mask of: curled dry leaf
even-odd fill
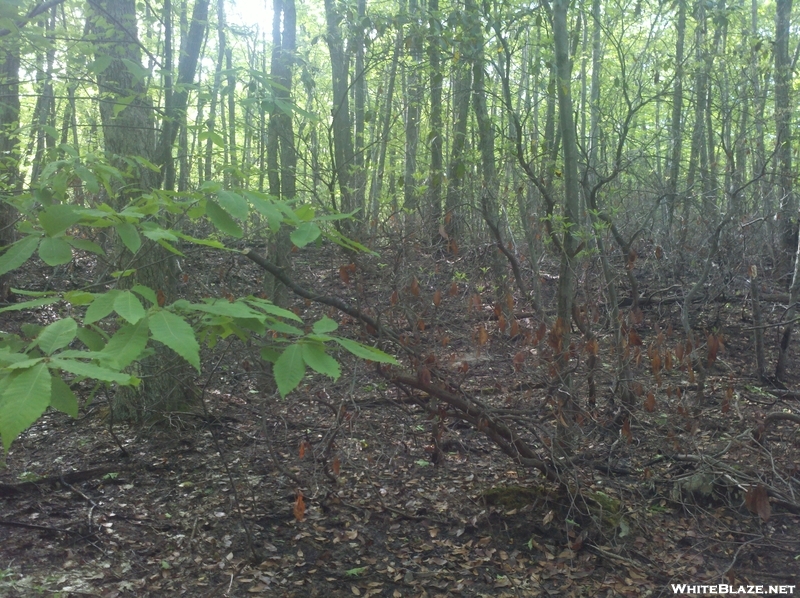
[[[525,360],[527,355],[525,351],[520,351],[514,356],[512,361],[514,369],[518,372],[521,368]]]
[[[296,500],[293,509],[293,513],[297,521],[304,521],[305,510],[306,508],[302,492],[298,491]]]
[[[769,520],[771,513],[771,508],[766,488],[763,485],[759,484],[754,487],[750,487],[745,494],[745,505],[751,512],[758,515],[765,524]]]

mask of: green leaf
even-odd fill
[[[124,369],[139,357],[146,347],[149,337],[149,323],[147,318],[142,318],[137,323],[124,325],[118,331],[108,342],[101,352],[103,354],[100,358],[104,364],[117,369]]]
[[[29,235],[18,241],[9,247],[0,257],[0,276],[19,267],[23,264],[31,257],[38,246],[40,241],[39,237],[35,235]]]
[[[136,93],[123,98],[119,98],[115,101],[112,112],[113,112],[113,117],[117,118],[121,112],[125,110],[136,97]]]
[[[268,220],[271,231],[276,232],[279,230],[284,217],[280,210],[276,208],[274,204],[258,193],[253,191],[246,191],[245,194],[258,212]]]
[[[139,284],[135,284],[131,290],[150,302],[151,304],[156,305],[157,303],[157,298],[156,294],[153,290],[146,286]]]
[[[86,186],[88,191],[93,194],[97,194],[99,191],[99,185],[97,177],[87,168],[81,165],[75,165],[74,170],[75,172]]]
[[[88,71],[96,75],[98,75],[105,71],[112,63],[112,57],[107,54],[103,54],[99,56],[87,67]]]
[[[65,347],[75,339],[77,330],[77,324],[75,320],[71,318],[66,318],[54,322],[46,327],[39,335],[36,342],[39,347],[46,355],[50,355],[57,350]]]
[[[234,237],[239,238],[243,237],[243,231],[235,221],[217,204],[212,200],[208,199],[206,203],[206,214],[213,224],[222,232]]]
[[[72,260],[72,250],[69,244],[61,238],[47,237],[43,238],[39,247],[39,256],[48,266],[55,266],[65,264]]]
[[[182,309],[192,310],[235,318],[256,319],[263,321],[265,316],[242,301],[237,301],[232,303],[226,300],[212,300],[211,302],[200,304],[180,304],[176,303],[176,306],[180,305]]]
[[[302,347],[298,344],[293,344],[286,348],[274,364],[273,370],[278,389],[282,397],[284,397],[297,387],[304,376],[305,372],[305,363],[302,356]]]
[[[137,380],[132,376],[111,369],[72,359],[54,357],[50,361],[50,366],[77,375],[105,382],[114,382],[123,385],[133,385]]]
[[[227,249],[224,244],[218,241],[211,239],[203,239],[195,237],[175,231],[174,232],[179,238],[192,243],[196,244],[210,247],[218,249]]]
[[[326,316],[323,316],[322,318],[313,324],[313,332],[316,334],[323,334],[334,331],[338,329],[338,323]]]
[[[109,315],[114,309],[114,304],[117,296],[121,292],[115,289],[103,294],[96,294],[94,300],[87,310],[84,320],[84,324],[90,324],[101,320]]]
[[[178,239],[172,231],[158,226],[150,222],[143,222],[141,225],[143,235],[154,241],[166,240],[169,241],[177,241]]]
[[[203,141],[209,139],[211,140],[213,144],[219,147],[224,147],[225,143],[223,138],[220,134],[213,131],[205,131],[198,134],[199,141]]]
[[[94,242],[87,239],[83,239],[72,237],[67,237],[65,240],[73,247],[81,250],[100,255],[104,255],[105,253],[101,246]]]
[[[10,306],[0,309],[0,313],[10,311],[18,311],[25,310],[52,304],[61,300],[58,296],[33,300],[14,304]]]
[[[297,336],[303,335],[303,330],[279,320],[277,320],[270,318],[266,323],[267,328],[273,331],[284,334],[299,335]]]
[[[184,319],[166,310],[158,310],[150,316],[150,328],[153,338],[167,346],[177,353],[193,366],[200,372],[199,346],[193,329]]]
[[[241,220],[246,220],[249,215],[249,207],[247,202],[242,196],[227,190],[220,190],[217,195],[220,206],[232,216]]]
[[[290,235],[291,241],[298,247],[303,247],[316,240],[321,235],[321,231],[318,225],[312,222],[305,222],[296,228]]]
[[[168,242],[162,239],[158,239],[157,243],[172,253],[180,256],[185,257],[183,253]],[[145,233],[146,236],[151,236],[147,233]]]
[[[54,237],[65,231],[80,220],[81,216],[75,212],[72,206],[65,204],[53,204],[45,208],[38,216],[39,222],[46,233],[48,237]]]
[[[75,306],[81,306],[90,304],[94,299],[94,294],[84,291],[70,291],[64,294],[64,299],[72,305]]]
[[[54,291],[34,291],[22,289],[18,289],[13,287],[11,289],[13,293],[23,296],[38,297],[50,297],[54,296]]]
[[[0,432],[6,452],[15,438],[36,421],[44,412],[51,400],[51,376],[45,363],[40,363],[31,368],[12,373],[4,386],[0,399]]]
[[[35,339],[45,327],[37,324],[25,323],[20,327],[22,332],[24,336],[31,339]]]
[[[10,370],[23,369],[28,369],[35,365],[43,360],[42,356],[37,358],[31,358],[19,360],[12,363],[5,367]]]
[[[346,338],[336,337],[333,339],[351,353],[360,358],[381,363],[386,363],[394,365],[400,365],[398,361],[392,356],[380,350],[351,340]]]
[[[126,222],[124,222],[119,224],[115,227],[120,238],[125,246],[130,252],[135,254],[141,248],[141,239],[138,232],[133,224]]]
[[[144,81],[149,74],[149,70],[145,68],[138,61],[134,61],[127,59],[123,58],[121,59],[127,69],[139,82]]]
[[[293,312],[279,307],[267,300],[266,300],[251,296],[246,299],[248,303],[258,307],[267,313],[279,317],[296,321],[301,323],[304,321]]]
[[[90,328],[82,327],[77,330],[77,338],[91,351],[102,351],[106,343],[102,335]]]
[[[325,352],[324,344],[318,343],[305,343],[301,343],[303,359],[307,365],[317,372],[328,376],[336,380],[341,374],[339,363],[332,357]]]
[[[277,361],[281,354],[274,348],[269,346],[266,346],[261,348],[260,354],[261,358],[273,364]]]
[[[59,376],[51,376],[51,391],[50,406],[76,419],[78,415],[78,404],[77,399],[72,391],[66,383]]]
[[[357,577],[363,574],[368,568],[368,567],[364,566],[366,567],[359,567],[350,569],[345,571],[346,575],[352,577]]]
[[[133,325],[145,316],[145,311],[139,299],[130,291],[125,290],[119,292],[114,302],[114,310],[124,319]]]
[[[307,204],[303,204],[296,209],[293,214],[296,220],[304,222],[310,222],[315,216],[315,210],[311,205]]]

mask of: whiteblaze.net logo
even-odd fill
[[[739,595],[743,594],[766,595],[793,595],[796,585],[771,585],[767,586],[759,585],[731,585],[727,584],[709,585],[687,584],[671,584],[673,594],[698,595],[710,594],[723,595],[734,594]]]

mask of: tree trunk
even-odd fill
[[[140,156],[153,162],[156,147],[153,109],[142,80],[134,76],[126,64],[141,64],[134,0],[89,0],[89,31],[96,36],[96,55],[110,57],[112,62],[98,77],[98,87],[101,93],[100,108],[105,148],[111,160],[123,170],[130,169],[129,163],[123,163],[122,157]],[[116,393],[113,408],[117,418],[141,420],[157,417],[162,413],[179,409],[195,398],[192,392],[192,371],[187,363],[166,347],[155,345],[155,354],[140,361],[137,375],[143,380],[136,391],[122,389]],[[155,243],[146,242],[135,256],[125,250],[120,252],[120,268],[137,270],[134,276],[123,279],[126,285],[140,284],[164,293],[168,304],[176,299],[176,277],[171,268],[173,262],[165,250]],[[159,187],[160,174],[143,167],[135,167],[133,186],[119,189],[115,201],[115,207],[120,209],[139,194],[147,193]],[[126,107],[115,114],[115,106],[120,99],[134,97]]]
[[[571,379],[568,370],[571,320],[575,279],[575,266],[578,243],[580,192],[578,173],[578,153],[571,92],[571,61],[569,51],[569,38],[567,26],[567,12],[570,0],[555,0],[553,4],[553,32],[555,51],[556,82],[559,110],[559,126],[563,149],[563,167],[564,201],[561,263],[557,297],[557,319],[554,331],[558,339],[556,351],[556,368],[558,376],[554,383],[559,389],[558,395],[564,415],[561,419],[569,425],[575,408]],[[569,438],[562,434],[561,441],[569,444]]]
[[[343,212],[356,211],[356,219],[360,218],[363,206],[357,205],[352,190],[352,171],[354,163],[354,145],[352,131],[352,123],[349,104],[349,60],[345,51],[341,28],[342,17],[334,0],[325,0],[326,26],[326,38],[331,60],[332,84],[333,93],[332,126],[334,148],[333,163],[341,198],[338,208]],[[347,232],[355,232],[355,226],[346,223],[344,227]]]
[[[369,225],[370,239],[374,239],[377,234],[378,223],[380,209],[379,202],[383,185],[387,150],[392,120],[392,112],[397,69],[399,61],[400,50],[403,42],[403,35],[402,28],[398,28],[388,80],[384,109],[379,131],[378,144],[378,155],[377,164],[374,170],[370,187],[369,202],[370,221]]]
[[[297,162],[292,117],[285,110],[292,100],[292,83],[293,57],[295,49],[296,21],[295,0],[273,0],[273,39],[271,67],[272,93],[282,106],[274,102],[269,121],[267,147],[270,195],[285,201],[293,200],[296,195],[296,166]],[[273,262],[279,267],[287,270],[291,268],[291,244],[287,227],[282,227],[274,239],[272,248]],[[288,289],[268,274],[265,278],[265,290],[272,301],[277,305],[284,307],[288,304]]]
[[[190,86],[194,83],[201,49],[207,29],[209,0],[196,0],[188,33],[182,36],[177,80],[174,89],[171,82],[172,76],[170,72],[166,93],[165,113],[156,154],[156,164],[160,165],[166,181],[165,188],[174,190],[175,174],[172,158],[172,147],[179,133],[185,126],[186,113]],[[165,4],[165,13],[169,4],[168,0]],[[168,64],[172,69],[172,62],[170,57]]]
[[[410,50],[411,63],[408,68],[406,78],[407,82],[405,132],[406,138],[403,187],[404,197],[404,207],[408,217],[414,218],[419,207],[419,186],[416,181],[418,144],[419,140],[421,109],[423,97],[423,88],[421,84],[418,69],[422,59],[423,43],[421,32],[420,8],[418,0],[410,0],[408,17],[410,30],[408,35]]]
[[[213,82],[213,88],[211,92],[211,99],[209,111],[209,117],[206,123],[209,135],[206,141],[204,167],[204,180],[208,181],[212,179],[213,142],[211,134],[215,133],[218,103],[220,98],[223,64],[226,46],[224,0],[218,0],[217,4],[218,38],[218,49],[216,63],[216,69]]]
[[[439,233],[439,227],[441,223],[441,199],[443,172],[442,90],[443,79],[439,46],[442,33],[442,29],[439,11],[439,0],[429,0],[429,36],[428,47],[430,74],[430,181],[428,193],[427,210],[428,234],[434,244],[441,244],[443,240]]]
[[[794,234],[797,221],[797,204],[793,191],[792,182],[794,174],[792,170],[792,138],[791,131],[793,110],[790,98],[790,89],[792,76],[789,49],[790,20],[793,0],[776,0],[775,41],[774,59],[776,148],[777,176],[777,190],[779,202],[779,217],[780,247],[778,256],[777,273],[781,277],[790,270],[792,256],[797,247]]]
[[[20,159],[19,154],[19,114],[20,110],[19,81],[20,56],[16,39],[8,39],[0,49],[0,193],[14,193],[19,189],[20,183],[18,164]],[[0,248],[10,245],[16,241],[14,224],[15,218],[15,210],[5,202],[0,202]],[[0,275],[0,303],[7,300],[11,282],[11,274]]]
[[[457,240],[463,229],[462,215],[463,193],[463,181],[466,170],[465,152],[466,148],[470,101],[470,90],[472,79],[466,56],[466,43],[462,41],[460,56],[454,67],[453,99],[452,103],[454,119],[447,178],[448,184],[445,203],[444,229],[450,240],[451,251],[456,248]]]
[[[686,21],[686,0],[678,0],[678,16],[676,26],[676,36],[675,78],[673,83],[672,104],[672,111],[670,127],[670,145],[669,172],[667,182],[666,201],[668,212],[667,232],[666,239],[671,240],[672,229],[678,194],[678,180],[680,173],[680,166],[682,150],[682,135],[683,73],[684,50]]]

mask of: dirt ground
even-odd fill
[[[258,383],[255,346],[227,340],[205,356],[202,405],[149,425],[133,427],[110,420],[107,395],[86,393],[78,420],[51,411],[13,444],[0,475],[0,596],[196,597],[239,596],[414,596],[673,596],[672,584],[792,585],[800,592],[800,485],[800,426],[782,418],[759,430],[767,412],[798,413],[800,345],[793,348],[789,389],[776,389],[756,380],[746,292],[732,283],[696,307],[698,335],[724,339],[715,361],[709,359],[704,398],[697,402],[692,370],[681,365],[679,304],[653,301],[630,321],[642,344],[632,343],[629,355],[638,405],[623,419],[612,399],[613,365],[610,331],[601,317],[595,327],[600,345],[596,405],[587,401],[587,360],[579,356],[576,377],[581,409],[571,461],[561,458],[543,439],[552,438],[557,416],[547,396],[547,347],[525,305],[515,305],[520,327],[515,336],[502,331],[492,305],[487,249],[435,261],[383,252],[383,258],[367,258],[347,275],[345,255],[323,248],[297,254],[294,274],[301,283],[379,315],[432,355],[451,383],[527,433],[543,459],[554,459],[566,482],[559,486],[509,459],[478,428],[446,416],[434,421],[408,397],[414,389],[397,389],[366,363],[341,355],[343,374],[337,382],[315,375],[283,401]],[[196,253],[184,267],[186,296],[257,293],[261,273],[240,256]],[[32,265],[15,284],[32,289],[67,288],[76,273]],[[340,321],[340,332],[366,342],[368,338],[356,321],[299,300],[294,304],[310,321],[324,313]],[[603,302],[596,271],[588,268],[580,285],[587,313]],[[23,316],[14,312],[1,324],[6,331],[18,329]],[[57,306],[36,311],[42,324],[58,317]],[[546,305],[556,284],[545,275],[542,281]],[[656,377],[651,352],[664,356]],[[584,355],[576,330],[576,355]],[[767,311],[774,323],[782,310]],[[642,285],[656,284],[642,272]]]

